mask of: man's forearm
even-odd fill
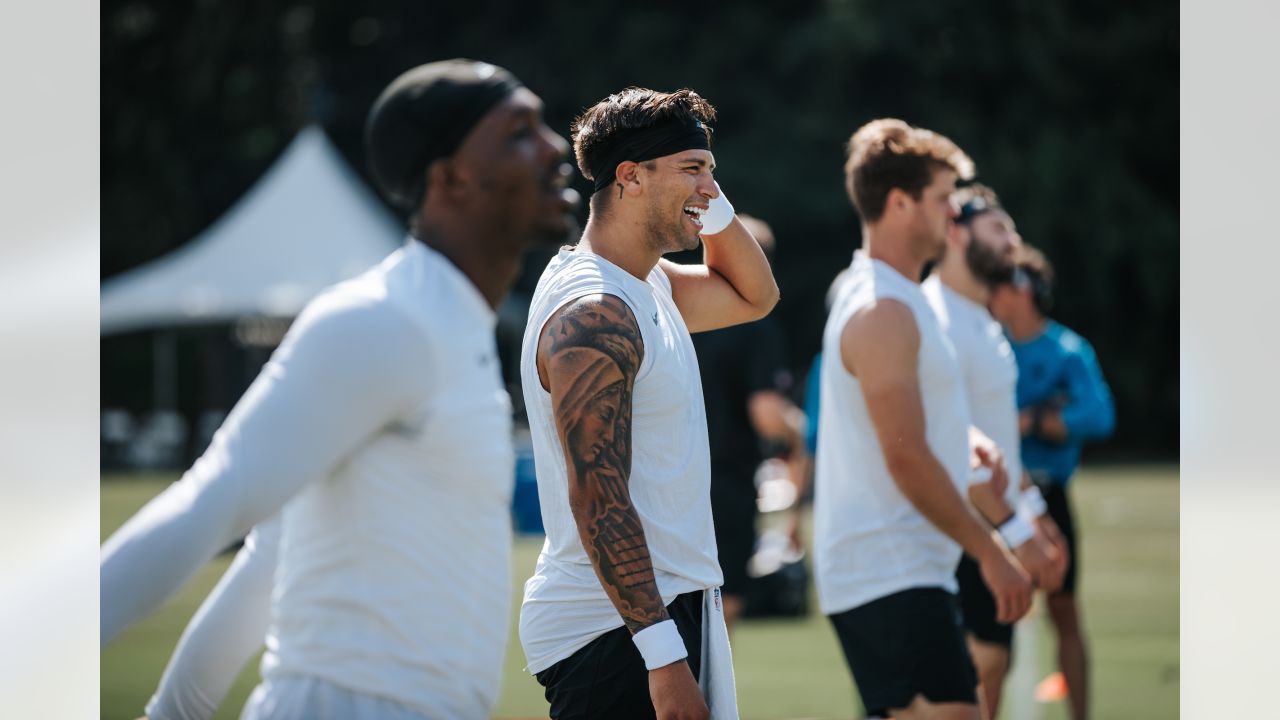
[[[270,620],[270,602],[282,518],[278,514],[270,520],[255,527],[227,570],[188,624],[165,670],[155,694],[147,704],[147,716],[154,718],[211,717],[231,687],[237,675],[263,645]]]
[[[625,488],[625,479],[616,476],[610,479],[595,481],[596,487],[574,504],[574,515],[584,547],[605,591],[623,619],[625,625],[633,634],[655,623],[668,619],[668,614],[658,589],[643,527]]]
[[[972,512],[947,475],[945,468],[928,452],[915,453],[902,453],[889,461],[890,473],[904,496],[937,528],[961,545],[970,556],[981,559],[998,547],[989,532]]]
[[[704,263],[708,269],[724,278],[745,301],[758,310],[761,318],[774,308],[779,298],[779,291],[767,258],[746,227],[735,217],[725,230],[716,234],[703,237]]]

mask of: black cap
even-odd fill
[[[405,72],[388,85],[370,109],[365,128],[366,155],[374,181],[388,199],[402,209],[411,210],[421,201],[425,188],[425,169],[435,160],[452,155],[479,120],[491,109],[523,84],[505,69],[486,63],[464,59],[453,59],[421,65]]]

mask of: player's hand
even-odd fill
[[[997,602],[997,621],[1003,624],[1011,624],[1024,616],[1029,609],[1032,595],[1032,587],[1030,579],[1026,572],[1004,546],[993,534],[992,548],[987,555],[979,560],[981,576]]]
[[[971,447],[970,465],[971,471],[982,467],[991,473],[990,480],[986,481],[990,486],[994,495],[998,497],[1003,496],[1007,489],[1009,480],[1003,455],[999,447],[990,439],[975,429],[970,429]]]
[[[710,713],[709,709],[698,685],[686,661],[681,660],[674,663],[649,671],[649,686],[651,698],[658,720],[708,720]]]
[[[1052,547],[1054,552],[1052,556],[1055,563],[1054,573],[1058,581],[1050,586],[1046,584],[1045,589],[1052,593],[1062,588],[1070,558],[1070,552],[1066,540],[1055,523],[1049,515],[1045,514],[1038,517],[1035,522],[1038,537],[1040,537]]]
[[[1035,408],[1027,408],[1019,411],[1019,435],[1025,438],[1031,434],[1034,424]]]
[[[1052,544],[1038,532],[1014,550],[1015,557],[1026,571],[1035,587],[1052,591],[1061,585],[1062,576],[1058,570],[1057,553]]]

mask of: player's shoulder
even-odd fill
[[[881,345],[899,339],[914,340],[918,339],[919,331],[914,312],[906,301],[893,297],[877,297],[869,299],[849,315],[842,332],[843,341],[870,346],[874,344]]]
[[[541,357],[545,352],[549,362],[556,358],[564,362],[567,357],[562,351],[572,351],[576,348],[590,348],[603,353],[632,369],[640,367],[643,356],[644,343],[640,329],[629,306],[618,297],[604,293],[594,293],[574,298],[555,311],[546,324],[539,342],[538,352]]]
[[[448,297],[468,290],[476,297],[468,298],[473,306],[483,303],[474,287],[458,287],[466,278],[444,278],[449,268],[440,267],[444,258],[434,257],[425,249],[405,246],[388,256],[383,262],[352,278],[329,287],[310,302],[294,324],[304,323],[314,331],[360,338],[357,342],[384,343],[396,341],[410,342],[409,337],[428,337],[450,310],[459,307]]]
[[[624,328],[628,330],[639,330],[634,314],[629,305],[618,295],[603,291],[583,294],[566,301],[553,315],[553,319],[562,323],[570,323],[604,329],[613,326]]]
[[[541,302],[554,306],[563,305],[565,298],[576,298],[593,294],[608,294],[621,298],[623,302],[630,302],[632,295],[645,287],[645,282],[630,275],[603,257],[590,252],[580,252],[566,246],[551,259],[540,278],[535,294],[535,304]]]
[[[388,302],[386,296],[354,284],[343,283],[333,287],[314,298],[296,318],[290,330],[290,335],[307,337],[311,344],[322,343],[337,349],[360,348],[362,352],[376,352],[380,349],[391,350],[398,344],[404,346],[414,336],[421,335],[420,328],[399,308]]]
[[[1092,346],[1081,336],[1073,330],[1060,323],[1050,320],[1048,326],[1046,334],[1053,339],[1055,343],[1065,355],[1076,355],[1089,357],[1094,354]]]

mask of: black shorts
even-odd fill
[[[1077,585],[1079,554],[1074,520],[1070,502],[1068,498],[1065,484],[1054,483],[1040,487],[1047,506],[1047,513],[1062,533],[1068,547],[1069,557],[1062,587],[1056,594],[1075,594]]]
[[[964,627],[968,632],[981,641],[1002,646],[1007,650],[1011,649],[1014,625],[997,622],[997,603],[981,576],[979,564],[965,553],[957,566],[956,575],[959,588],[958,597]]]
[[[955,596],[940,588],[914,588],[892,594],[846,611],[830,616],[865,709],[868,715],[887,715],[892,708],[906,708],[920,694],[933,703],[950,702],[976,704],[976,672],[966,644]]]
[[[648,719],[657,717],[649,694],[648,673],[641,654],[632,641],[630,631],[624,626],[601,635],[567,658],[536,674],[537,681],[545,687],[545,696],[550,704],[549,717],[557,720],[575,720],[591,718]],[[688,651],[687,661],[696,680],[700,674],[703,593],[698,591],[680,595],[667,606]]]
[[[711,499],[714,530],[718,553],[718,560],[723,573],[722,594],[742,597],[748,593],[750,581],[748,573],[749,562],[754,552],[756,540],[755,526],[757,511],[756,499],[753,485],[751,493],[747,493],[714,476],[712,480]]]

